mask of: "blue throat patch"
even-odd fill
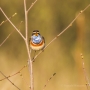
[[[41,42],[42,40],[41,36],[39,34],[38,36],[34,35],[31,37],[33,43],[37,44]]]

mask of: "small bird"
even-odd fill
[[[39,50],[43,50],[45,46],[45,40],[43,36],[41,36],[38,30],[34,30],[31,37],[29,41],[30,45],[30,47],[31,49],[36,51]]]

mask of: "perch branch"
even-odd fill
[[[29,49],[28,36],[28,15],[26,5],[26,0],[24,0],[24,6],[25,18],[25,26],[26,36],[26,40],[25,41],[28,55],[29,60],[28,61],[29,68],[30,76],[30,89],[33,90],[34,90],[34,86],[33,73],[33,67],[32,63],[33,63],[31,59],[31,54]]]
[[[90,3],[89,5],[79,12],[79,13],[72,21],[66,28],[55,37],[46,45],[44,49],[45,49],[53,42],[60,36],[67,30],[68,30],[68,28],[72,26],[72,25],[80,15],[90,7]],[[35,60],[43,51],[40,51],[33,59],[34,62]]]

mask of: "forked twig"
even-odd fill
[[[28,66],[26,65],[24,66],[17,72],[11,75],[4,77],[6,78],[0,79],[0,81],[1,81],[5,79],[9,78],[18,74],[26,67]]]
[[[0,72],[9,82],[19,90],[22,90],[17,86],[10,80],[0,71]]]
[[[87,90],[89,90],[90,82],[89,84],[89,79],[86,72],[85,68],[84,59],[83,61],[84,58],[81,52],[82,65],[83,71],[85,77]]]
[[[43,90],[44,90],[47,85],[52,78],[57,74],[55,72],[47,81],[45,85],[44,86]]]
[[[68,26],[61,32],[56,36],[46,45],[44,49],[45,49],[54,41],[60,36],[67,30],[68,30],[68,28],[72,26],[72,25],[76,20],[84,11],[90,7],[90,3],[88,6],[79,12],[79,13]],[[41,50],[33,59],[33,63],[35,60],[43,51]]]

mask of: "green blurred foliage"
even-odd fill
[[[33,63],[34,79],[34,85],[35,90],[42,90],[43,87],[47,81],[54,72],[56,73],[56,76],[52,78],[52,79],[48,84],[46,88],[46,90],[74,90],[78,90],[82,89],[83,90],[87,90],[86,86],[84,85],[86,84],[85,77],[84,72],[83,74],[82,61],[79,53],[83,53],[84,57],[85,68],[88,74],[87,78],[88,77],[90,76],[89,70],[90,72],[90,60],[89,62],[90,56],[90,39],[89,41],[90,35],[90,6],[73,24],[73,25],[56,40],[46,48],[44,52],[36,59],[35,63]],[[32,32],[32,31],[36,29],[40,31],[41,34],[45,37],[46,45],[58,34],[69,25],[69,24],[81,10],[85,8],[90,2],[90,0],[57,0],[59,1],[51,0],[38,0],[37,2],[30,11],[28,17],[28,18],[29,38]],[[14,29],[14,31],[10,37],[0,48],[0,70],[7,76],[12,74],[16,72],[20,69],[25,65],[27,64],[27,60],[28,58],[25,44],[23,40],[18,33],[17,33],[9,22],[7,22],[0,26],[0,44]],[[15,12],[16,13],[18,14],[10,20],[20,29],[20,30],[25,37],[25,28],[24,23],[25,25],[24,14],[24,7],[23,0],[0,0],[0,6],[4,11],[8,17],[12,16]],[[24,80],[28,82],[28,85],[22,80],[19,74],[11,78],[12,82],[14,82],[17,86],[21,88],[21,90],[29,90],[28,86],[29,86],[29,75],[28,68],[26,68],[22,71],[23,77],[24,75]],[[3,90],[18,90],[6,80],[0,82],[0,89]],[[0,10],[0,24],[3,20],[7,20],[6,19]],[[29,8],[31,4],[35,0],[27,0],[27,8]],[[3,78],[2,74],[1,76],[0,74],[0,79]],[[22,25],[20,22],[23,21]]]

